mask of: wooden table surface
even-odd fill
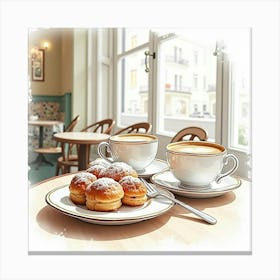
[[[54,139],[60,142],[76,144],[97,144],[101,142],[101,141],[105,141],[109,139],[110,135],[101,133],[87,132],[61,132],[63,133],[58,133],[54,134]]]
[[[28,125],[33,126],[38,126],[39,128],[39,140],[38,147],[39,149],[43,149],[44,147],[44,128],[50,126],[61,126],[61,130],[63,130],[63,125],[65,124],[61,121],[49,120],[29,120],[28,123]],[[36,169],[38,169],[41,163],[44,162],[52,166],[53,164],[52,162],[48,161],[44,155],[44,151],[42,150],[41,150],[36,159],[29,164],[36,164],[35,170]],[[48,153],[48,149],[47,148],[46,153]]]
[[[38,126],[50,126],[63,124],[63,122],[61,121],[45,120],[29,120],[28,123],[29,125]]]
[[[109,139],[110,135],[101,133],[87,132],[64,132],[62,133],[56,133],[53,137],[56,141],[64,143],[76,144],[79,145],[78,153],[78,161],[79,165],[78,168],[79,170],[83,170],[87,169],[90,150],[90,145],[98,144]]]
[[[128,225],[99,225],[88,223],[66,215],[48,205],[45,201],[45,197],[48,192],[56,187],[69,184],[74,174],[66,174],[42,182],[29,188],[29,254],[37,254],[48,252],[81,252],[86,253],[138,252],[142,253],[153,252],[178,254],[201,253],[207,252],[249,254],[251,250],[251,183],[244,180],[239,188],[215,198],[188,198],[175,195],[179,199],[215,217],[219,221],[214,225],[207,224],[191,213],[177,205],[173,206],[168,212],[152,219]]]
[[[39,131],[39,148],[41,148],[43,147],[44,135],[44,127],[51,126],[59,125],[63,125],[64,123],[60,121],[44,120],[29,120],[28,123],[28,125],[35,126],[39,126],[40,130]]]

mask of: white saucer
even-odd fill
[[[232,176],[228,176],[222,179],[220,183],[213,182],[206,186],[199,187],[189,186],[182,185],[180,181],[176,179],[170,171],[166,171],[156,174],[151,177],[151,181],[155,184],[172,192],[173,193],[186,197],[195,198],[207,198],[220,196],[241,186],[241,180],[233,177]]]
[[[162,172],[169,169],[167,162],[159,159],[155,159],[152,163],[143,170],[137,172],[139,177],[144,178],[149,178],[153,175],[157,173]]]

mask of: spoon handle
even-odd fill
[[[204,220],[211,224],[216,224],[217,222],[217,220],[213,217],[185,203],[183,203],[183,202],[163,193],[160,193],[160,195],[165,197],[180,205],[182,207],[190,211],[196,215],[200,217]]]

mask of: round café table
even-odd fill
[[[28,125],[33,126],[38,126],[39,128],[39,141],[38,146],[39,148],[43,148],[44,144],[44,129],[45,127],[54,126],[62,126],[65,124],[61,121],[43,120],[29,120],[28,123]],[[42,162],[44,162],[52,166],[53,166],[53,163],[52,163],[46,159],[44,155],[40,153],[34,161],[29,164],[36,164],[36,169],[38,169],[38,168]]]
[[[69,186],[72,179],[77,173],[69,173],[48,179],[30,187],[28,191],[29,195],[29,229],[28,233],[29,237],[28,248],[30,254],[83,254],[91,254],[98,253],[104,254],[136,252],[143,254],[192,254],[196,255],[203,254],[209,255],[221,254],[246,255],[251,254],[251,236],[252,232],[251,217],[252,213],[251,204],[251,182],[242,179],[242,185],[238,188],[221,196],[210,198],[190,198],[177,196],[178,199],[196,208],[206,212],[217,219],[217,224],[210,225],[176,204],[167,212],[154,218],[131,224],[115,225],[101,225],[86,222],[64,214],[63,209],[59,210],[48,205],[46,201],[46,195],[57,188]],[[61,199],[67,206],[67,196]]]
[[[79,170],[83,170],[87,169],[88,160],[90,151],[90,145],[97,144],[98,144],[103,141],[107,141],[109,139],[110,135],[101,133],[85,132],[64,132],[62,133],[56,133],[53,137],[56,141],[64,143],[75,144],[79,145],[78,154],[78,168]]]

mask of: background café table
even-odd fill
[[[90,145],[97,144],[98,144],[103,141],[107,141],[109,139],[110,135],[106,134],[89,132],[64,132],[62,133],[57,133],[53,136],[56,141],[64,143],[75,144],[79,145],[78,154],[78,160],[79,164],[78,168],[79,170],[83,170],[87,169],[88,162],[87,161],[89,157],[90,149]]]
[[[41,254],[53,252],[60,253],[86,253],[135,252],[159,252],[191,254],[215,253],[236,254],[250,254],[251,250],[251,183],[243,179],[240,187],[221,196],[212,198],[190,198],[179,196],[177,198],[211,215],[217,219],[217,224],[210,225],[191,213],[176,205],[163,214],[153,218],[135,223],[118,225],[102,225],[90,223],[69,216],[47,204],[45,198],[48,192],[62,186],[67,187],[75,174],[68,174],[52,178],[29,188],[29,254]]]
[[[41,120],[29,120],[28,123],[28,125],[33,126],[39,126],[39,140],[38,147],[41,148],[44,146],[44,127],[53,126],[59,126],[61,131],[63,131],[63,127],[64,123],[60,121]],[[30,164],[37,163],[37,167],[39,166],[41,162],[44,162],[48,164],[53,165],[53,164],[46,159],[44,155],[40,153],[37,157],[36,160]]]

